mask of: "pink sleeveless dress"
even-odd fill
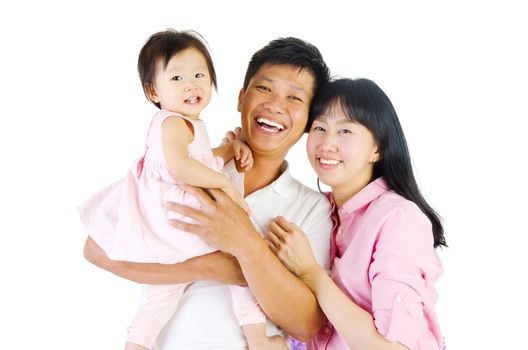
[[[216,250],[197,236],[174,228],[168,223],[168,218],[177,218],[189,222],[189,218],[179,217],[173,213],[169,215],[166,209],[166,201],[173,201],[199,209],[197,200],[177,186],[181,182],[169,173],[164,157],[161,136],[161,126],[165,119],[173,117],[183,118],[194,127],[194,139],[188,146],[189,156],[219,172],[223,165],[223,159],[213,156],[205,124],[202,120],[192,120],[162,109],[153,117],[146,140],[146,151],[144,156],[132,164],[125,178],[109,186],[86,201],[78,208],[81,218],[89,234],[111,259],[136,262],[173,263],[184,261],[192,257],[205,254]]]

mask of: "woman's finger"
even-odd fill
[[[270,240],[267,239],[265,240],[266,244],[271,251],[274,255],[277,255],[277,248],[275,246]]]
[[[275,235],[275,233],[271,231],[267,231],[266,236],[266,238],[276,249],[280,247],[282,243],[279,238]]]
[[[269,225],[269,230],[273,232],[276,237],[282,242],[284,242],[286,241],[287,233],[276,221],[272,221]]]

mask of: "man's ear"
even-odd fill
[[[152,83],[147,83],[144,85],[144,89],[145,93],[150,100],[154,103],[159,103],[159,98],[154,87]]]
[[[245,92],[244,88],[242,88],[239,93],[238,99],[237,110],[239,112],[241,112],[242,108],[242,103],[244,96]]]

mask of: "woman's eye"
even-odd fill
[[[348,129],[343,129],[339,130],[339,133],[344,134],[348,134],[352,133],[352,131]]]
[[[173,77],[172,76],[172,80],[177,81],[179,81],[183,79],[183,77],[178,75],[177,75]]]
[[[314,126],[312,129],[312,131],[317,132],[323,132],[326,130],[323,127],[319,126]]]

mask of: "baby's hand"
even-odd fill
[[[221,144],[226,144],[238,139],[239,135],[240,135],[241,129],[240,127],[236,127],[233,131],[230,131],[226,132],[225,136],[222,141]]]
[[[249,215],[251,215],[250,209],[247,203],[246,202],[232,184],[230,183],[228,187],[224,188],[222,188],[223,192],[224,192],[237,204]]]
[[[234,153],[235,159],[246,172],[252,169],[253,161],[252,152],[248,145],[241,141],[237,140],[231,141]]]

